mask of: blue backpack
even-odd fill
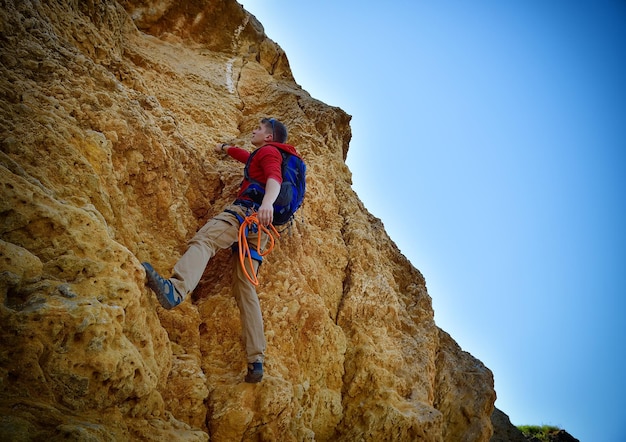
[[[283,225],[291,221],[295,212],[299,209],[302,204],[306,188],[306,166],[301,158],[297,156],[284,151],[276,146],[282,157],[282,177],[283,179],[280,192],[274,204],[274,212],[273,225],[278,226]],[[244,193],[256,203],[261,204],[265,191],[265,187],[257,181],[250,178],[248,170],[252,160],[258,151],[258,149],[250,154],[244,169],[244,177],[250,184]]]

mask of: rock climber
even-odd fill
[[[141,263],[145,269],[148,286],[154,291],[161,305],[168,310],[177,306],[196,288],[209,261],[219,249],[227,249],[237,242],[240,224],[245,217],[256,211],[259,223],[264,226],[268,225],[272,222],[274,213],[274,203],[279,194],[282,180],[281,164],[282,156],[279,149],[294,155],[299,156],[295,148],[287,143],[287,129],[284,124],[273,118],[264,118],[252,132],[251,144],[256,147],[255,153],[247,167],[250,179],[244,178],[235,201],[206,223],[191,240],[186,251],[173,268],[172,275],[169,279],[165,279],[147,262]],[[233,259],[233,277],[232,290],[239,308],[248,366],[245,383],[257,383],[262,380],[266,346],[261,308],[255,286],[244,273],[256,275],[262,258],[258,254],[258,235],[260,235],[260,250],[265,249],[269,236],[260,229],[249,229],[248,236],[252,260],[243,260]],[[247,163],[252,152],[224,143],[216,145],[215,150],[243,163]],[[264,186],[264,195],[260,204],[254,201],[248,191],[251,185],[254,180]],[[243,265],[247,266],[244,272]]]

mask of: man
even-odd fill
[[[248,177],[244,178],[235,201],[203,226],[190,241],[188,249],[176,264],[169,279],[162,278],[149,263],[143,263],[149,287],[153,290],[162,306],[167,309],[172,309],[178,305],[195,289],[210,259],[218,250],[230,247],[237,241],[240,221],[247,216],[256,211],[260,225],[269,225],[272,221],[274,213],[273,204],[279,194],[282,181],[282,156],[280,150],[299,156],[294,147],[285,143],[287,139],[287,129],[279,120],[263,118],[252,134],[251,142],[257,149],[248,167]],[[266,343],[262,316],[259,301],[254,284],[247,277],[238,259],[233,259],[233,280],[232,289],[239,308],[247,356],[248,370],[245,381],[249,383],[256,383],[262,380]],[[257,274],[261,259],[254,249],[257,245],[258,235],[261,234],[261,249],[267,244],[268,238],[266,234],[260,233],[260,229],[250,229],[248,235],[253,260],[244,260],[248,275]],[[221,152],[243,163],[247,163],[251,153],[246,150],[223,143],[215,147],[216,151]],[[261,200],[252,196],[252,182],[260,183],[265,188]]]

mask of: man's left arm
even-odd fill
[[[265,190],[265,194],[263,199],[261,205],[258,210],[258,218],[261,225],[269,225],[273,221],[273,217],[274,209],[273,204],[276,200],[279,194],[281,189],[281,185],[278,181],[273,178],[269,178],[266,183]]]

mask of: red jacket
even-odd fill
[[[278,149],[282,150],[293,155],[300,156],[294,147],[288,144],[272,142],[258,148],[259,152],[254,157],[249,167],[248,171],[250,178],[260,183],[264,186],[269,178],[276,180],[279,184],[282,183],[282,156]],[[237,160],[245,164],[248,160],[251,153],[249,151],[236,147],[230,147],[227,151],[228,155]],[[242,195],[251,183],[244,178],[238,193],[238,198],[245,199],[250,199]]]

